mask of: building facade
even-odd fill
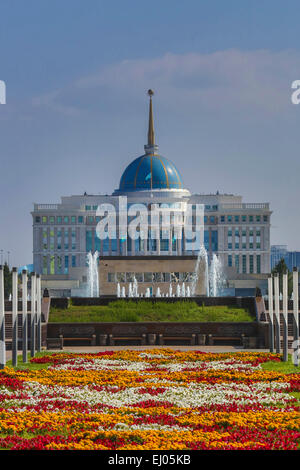
[[[260,279],[270,272],[270,225],[271,211],[268,203],[245,203],[240,195],[226,194],[193,194],[184,186],[180,173],[173,163],[160,155],[155,141],[152,105],[152,93],[149,89],[150,102],[149,114],[148,142],[144,147],[145,153],[131,162],[122,174],[119,187],[110,195],[94,195],[86,194],[61,197],[60,204],[35,204],[32,212],[33,222],[33,256],[34,270],[43,276],[48,288],[68,294],[82,291],[87,280],[87,253],[98,251],[100,266],[103,265],[102,274],[102,285],[110,285],[104,289],[104,293],[115,292],[115,282],[128,282],[133,272],[137,274],[140,283],[154,282],[155,277],[159,283],[184,280],[190,282],[201,243],[205,246],[209,260],[216,253],[223,266],[228,279]],[[155,207],[159,216],[155,223],[155,237],[152,236],[153,221],[149,216],[146,235],[142,233],[137,239],[131,239],[127,230],[134,217],[132,209],[137,208],[136,204],[143,204],[146,208]],[[100,239],[97,228],[107,215],[104,209],[99,212],[99,206],[116,208],[116,231],[105,239]],[[197,229],[200,235],[197,243],[189,244],[183,227],[190,207],[191,230],[197,235]],[[121,261],[135,259],[139,264],[133,270],[117,269]],[[177,264],[181,258],[190,262],[180,274],[170,264],[170,260]],[[151,271],[147,266],[151,257],[156,260],[155,271]],[[115,267],[106,272],[105,266],[115,260]],[[124,219],[127,223],[126,231],[123,230]],[[160,260],[160,270],[157,264]],[[197,212],[199,207],[203,210]]]

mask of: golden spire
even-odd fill
[[[152,102],[152,97],[154,94],[153,90],[149,89],[148,92],[149,98],[150,96],[149,111],[149,118],[148,137],[148,146],[150,147],[154,147],[155,145],[154,125],[153,117]]]

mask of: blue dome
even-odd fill
[[[167,159],[159,155],[146,154],[137,158],[128,165],[121,178],[119,187],[119,191],[132,191],[158,189],[183,189],[183,183],[180,175],[174,164]]]

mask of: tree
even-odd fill
[[[289,271],[284,259],[285,258],[281,258],[280,260],[272,270],[272,274],[278,273],[279,275],[279,289],[281,294],[283,291],[283,274],[288,274],[288,296],[290,297],[292,293],[293,289],[293,276],[292,272]]]
[[[10,294],[12,293],[12,272],[11,272],[7,263],[5,263],[3,271],[4,275],[4,295],[5,299],[8,299]]]

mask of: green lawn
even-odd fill
[[[241,322],[254,321],[253,317],[247,310],[233,306],[198,306],[196,302],[192,301],[179,301],[174,303],[138,301],[139,302],[118,300],[111,302],[106,306],[77,306],[69,305],[68,309],[51,308],[50,313],[49,322],[125,322],[162,321],[185,322],[193,321],[206,322]]]

